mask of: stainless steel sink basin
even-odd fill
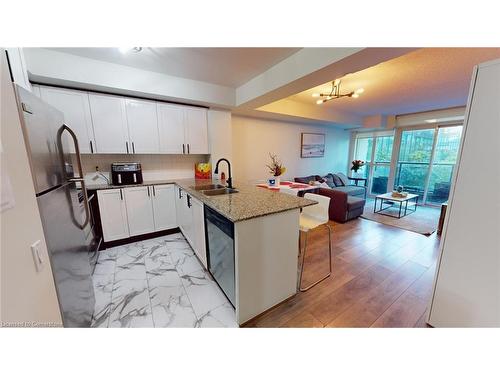
[[[191,188],[198,191],[202,190],[209,190],[220,189],[224,188],[224,186],[219,184],[206,184],[208,185],[203,185],[191,186]]]
[[[215,189],[203,191],[203,195],[204,194],[208,196],[213,196],[231,194],[236,193],[239,191],[237,189],[231,188],[218,188],[220,189]]]

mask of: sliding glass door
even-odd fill
[[[394,137],[393,132],[385,132],[375,133],[361,133],[357,135],[355,146],[354,159],[363,160],[366,164],[356,173],[353,176],[366,178],[368,193],[376,195],[387,192],[388,183],[390,172],[393,143]]]
[[[451,127],[439,128],[438,131],[433,160],[431,166],[430,174],[426,198],[426,202],[430,204],[441,204],[447,201],[450,190],[451,182],[457,159],[462,132],[462,126],[455,126]]]
[[[438,205],[448,200],[452,176],[455,167],[461,136],[462,126],[449,126],[447,127],[436,127],[428,129],[405,130],[401,131],[401,140],[394,182],[394,187],[403,186],[404,190],[419,195],[419,201],[425,204]]]

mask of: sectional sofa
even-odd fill
[[[302,177],[296,177],[295,182],[318,185],[318,194],[325,196],[330,197],[329,216],[331,220],[342,223],[359,217],[363,212],[366,200],[366,186],[361,186],[351,185],[348,177],[341,173],[330,173],[325,176],[313,175]]]

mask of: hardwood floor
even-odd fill
[[[332,230],[333,272],[332,276],[306,292],[299,293],[289,300],[248,323],[246,327],[425,327],[425,313],[432,290],[432,285],[439,246],[439,237],[435,233],[430,237],[360,218],[344,224],[329,222]],[[328,236],[326,228],[321,228],[309,233],[303,280],[303,285],[310,283],[328,272]]]

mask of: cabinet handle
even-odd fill
[[[155,196],[155,186],[154,185],[152,186],[153,192],[153,196]]]
[[[93,148],[93,144],[91,139],[90,141],[90,145],[91,153],[93,154],[94,153]]]
[[[133,154],[135,154],[135,146],[133,140],[132,143]]]
[[[191,198],[188,194],[187,196],[187,205],[190,209],[191,205]]]
[[[183,150],[183,154],[185,154],[185,144],[182,145]]]
[[[187,144],[187,153],[190,154],[190,144]]]
[[[122,201],[123,199],[122,189],[118,190],[120,191],[120,197]]]
[[[128,141],[126,141],[126,146],[127,154],[129,154],[129,150]]]
[[[179,199],[182,199],[182,191],[179,187],[178,191],[179,193]]]
[[[147,186],[148,197],[150,197],[150,188],[151,187]]]

